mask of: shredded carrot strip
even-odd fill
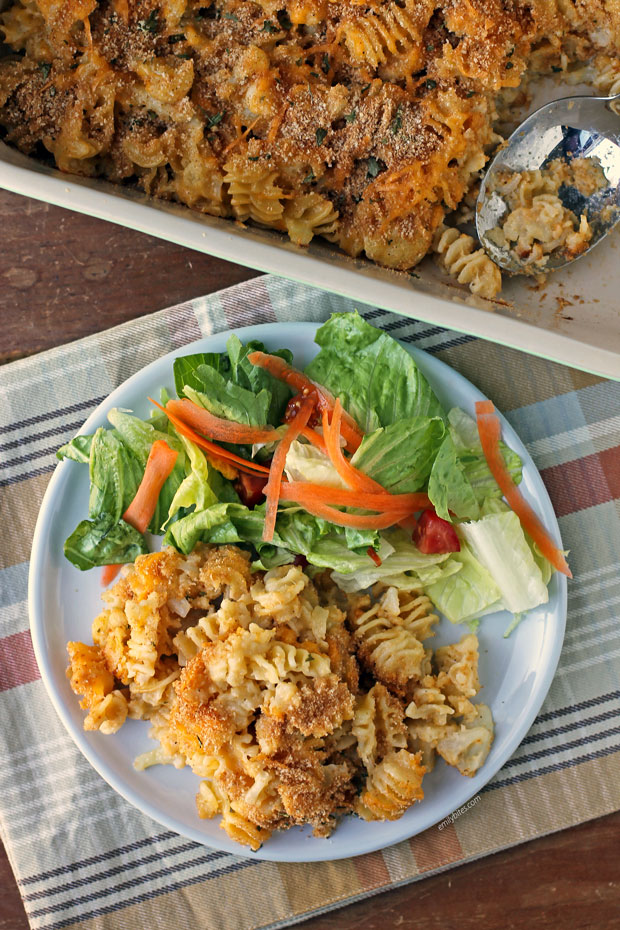
[[[495,414],[495,407],[492,401],[488,400],[485,400],[476,402],[476,415],[484,415],[488,414],[493,415]]]
[[[230,143],[226,146],[221,155],[225,155],[239,144],[253,129],[259,121],[261,117],[257,117],[241,134]]]
[[[185,398],[180,400],[169,400],[165,408],[189,426],[204,434],[209,438],[232,443],[245,443],[250,444],[268,442],[280,437],[273,427],[261,428],[238,423],[215,416],[189,399]]]
[[[510,507],[518,516],[523,528],[538,546],[541,552],[558,571],[572,578],[572,574],[562,552],[555,544],[538,517],[519,491],[505,465],[500,448],[501,425],[492,403],[488,401],[476,402],[476,408],[478,431],[483,451],[490,470]]]
[[[153,443],[148,457],[144,474],[135,496],[131,503],[123,515],[123,519],[141,533],[145,532],[155,512],[159,495],[166,480],[172,471],[179,453],[172,450],[164,440],[157,440]]]
[[[317,502],[303,504],[304,509],[314,515],[337,525],[348,526],[361,529],[374,529],[378,530],[387,528],[399,522],[406,514],[402,511],[394,511],[372,515],[358,515],[342,512],[330,506]]]
[[[101,583],[102,587],[106,587],[115,579],[121,568],[121,564],[111,564],[103,566],[101,574]]]
[[[306,425],[301,431],[301,435],[305,437],[308,441],[326,455],[328,454],[324,438],[316,431]]]
[[[275,140],[278,132],[288,108],[288,104],[287,103],[273,119],[270,126],[267,136],[267,142],[272,144]]]
[[[342,408],[339,398],[335,403],[331,424],[329,423],[327,411],[325,409],[322,414],[323,432],[328,452],[331,461],[341,478],[353,489],[362,492],[386,494],[385,490],[380,484],[357,469],[344,457],[340,444]]]
[[[317,384],[301,372],[289,365],[279,357],[257,351],[249,354],[248,358],[251,363],[267,370],[275,377],[285,382],[303,395],[311,394],[315,395],[317,408],[321,411],[327,408],[330,413],[334,410],[335,401],[332,395],[322,386]],[[348,449],[353,452],[359,447],[364,435],[354,419],[343,410],[342,434],[346,441]]]
[[[382,565],[382,561],[380,557],[374,548],[370,547],[367,550],[367,555],[370,557],[377,567],[379,567]]]
[[[273,538],[283,474],[286,458],[292,442],[299,436],[300,432],[306,425],[314,408],[315,398],[307,395],[302,401],[298,412],[290,423],[286,432],[277,447],[272,459],[268,482],[264,489],[267,504],[263,532],[263,541],[270,542]]]
[[[268,474],[269,469],[250,460],[244,459],[208,440],[198,434],[190,427],[160,404],[151,398],[148,398],[156,407],[166,414],[177,430],[201,448],[210,453],[214,458],[234,464],[239,470]]]
[[[392,495],[384,490],[380,493],[370,493],[324,486],[308,482],[293,482],[287,481],[281,486],[280,495],[281,500],[291,500],[301,503],[317,501],[321,503],[337,506],[352,507],[380,512],[388,512],[395,511],[411,514],[424,509],[430,506],[430,501],[427,495],[423,493],[416,493]]]

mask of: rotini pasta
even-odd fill
[[[472,237],[459,231],[455,228],[442,226],[436,232],[433,247],[440,263],[450,275],[462,284],[467,284],[473,293],[486,298],[493,298],[501,290],[501,273],[498,267],[486,254],[482,248],[476,249],[476,243]]]
[[[618,93],[619,27],[613,5],[597,0],[551,3],[546,0],[457,0],[436,4],[426,0],[341,0],[256,0],[175,0],[123,0],[122,4],[83,0],[51,4],[46,0],[15,0],[0,20],[9,54],[0,62],[0,120],[8,142],[30,155],[47,157],[63,171],[130,184],[157,198],[176,201],[198,212],[280,230],[301,247],[321,236],[352,256],[361,255],[391,268],[409,270],[436,246],[445,268],[480,297],[495,297],[501,284],[499,272],[471,241],[442,224],[471,193],[498,137],[495,131],[498,99],[519,93],[525,76],[583,65],[594,56],[594,84],[601,93]]]
[[[507,171],[499,172],[494,190],[501,196],[509,211],[499,226],[489,232],[489,236],[494,243],[506,249],[533,273],[544,272],[551,255],[555,253],[568,260],[577,256],[586,250],[592,238],[592,230],[585,214],[578,216],[566,207],[559,195],[562,185],[571,186],[586,197],[607,187],[608,182],[597,159],[576,158],[568,162],[562,159],[553,160],[542,170]],[[615,203],[606,208],[617,211]]]
[[[103,597],[107,607],[92,626],[96,645],[69,643],[71,687],[82,697],[86,728],[114,734],[127,717],[148,720],[156,747],[136,758],[135,767],[142,772],[156,765],[188,766],[200,780],[195,801],[200,818],[221,817],[221,827],[236,841],[256,850],[275,830],[310,823],[316,836],[328,836],[341,814],[354,812],[366,820],[395,819],[423,797],[422,780],[437,755],[469,776],[484,762],[492,740],[492,720],[486,707],[470,703],[478,689],[477,640],[472,634],[433,653],[423,645],[437,620],[425,595],[376,585],[371,596],[345,596],[325,572],[312,580],[299,565],[286,565],[251,575],[248,555],[232,546],[212,547],[200,545],[187,557],[171,549],[140,558]],[[360,682],[356,654],[367,669]]]

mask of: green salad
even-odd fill
[[[90,479],[88,513],[64,543],[65,556],[80,570],[131,562],[154,547],[150,533],[187,555],[199,543],[237,545],[252,551],[255,571],[296,561],[315,569],[330,569],[337,584],[347,592],[365,589],[378,581],[404,589],[422,589],[452,623],[475,622],[486,613],[506,609],[517,615],[549,600],[547,586],[554,568],[569,569],[541,526],[531,521],[517,487],[523,474],[521,458],[499,439],[491,452],[483,446],[481,421],[495,415],[486,411],[476,420],[459,408],[445,410],[410,354],[393,338],[365,322],[357,313],[334,314],[315,334],[319,352],[302,374],[286,347],[270,354],[260,342],[243,343],[231,334],[225,353],[199,353],[176,358],[170,378],[147,420],[117,408],[108,412],[109,427],[73,439],[56,454],[88,467]],[[168,450],[158,464],[154,451]]]

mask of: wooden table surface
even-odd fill
[[[2,230],[2,256],[0,264],[0,363],[22,357],[66,342],[181,301],[237,283],[256,275],[247,269],[96,220],[0,191],[0,222]],[[533,930],[619,930],[620,918],[620,812],[532,842],[313,919],[303,924],[304,930],[386,930],[393,928],[418,928],[426,930],[507,930],[524,927]],[[27,930],[28,924],[6,855],[0,855],[0,930]]]

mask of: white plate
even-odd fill
[[[100,610],[100,572],[79,572],[63,557],[63,541],[87,513],[88,469],[67,461],[59,464],[49,484],[36,526],[29,575],[30,620],[35,652],[51,701],[75,743],[101,776],[132,804],[169,829],[217,849],[243,855],[244,849],[233,843],[215,821],[199,820],[194,797],[200,780],[187,769],[159,766],[142,773],[133,769],[134,756],[153,747],[146,722],[129,720],[114,737],[82,730],[84,714],[65,677],[67,640],[91,641],[91,622]],[[479,627],[481,699],[491,706],[496,725],[496,738],[486,763],[472,780],[441,762],[424,780],[425,798],[396,822],[367,823],[352,816],[345,818],[329,840],[312,838],[309,829],[297,828],[275,834],[254,857],[282,861],[312,861],[341,858],[366,853],[410,837],[440,821],[477,794],[514,751],[530,727],[550,686],[562,645],[566,615],[566,579],[556,574],[551,582],[549,603],[532,611],[507,641],[502,637],[511,617],[505,613],[486,616]],[[148,395],[157,396],[162,385],[173,389],[172,362],[175,356],[201,351],[223,351],[229,333],[216,334],[160,358],[120,386],[87,420],[82,431],[88,433],[105,424],[107,411],[114,406],[132,409],[142,417],[149,413]],[[482,394],[465,379],[436,358],[407,346],[446,408],[458,405],[471,413]],[[305,366],[318,351],[313,341],[317,325],[308,323],[258,325],[236,330],[241,340],[260,339],[271,349],[290,347],[298,365]],[[559,529],[546,489],[527,451],[510,426],[504,421],[504,438],[524,461],[522,490],[559,543]],[[457,640],[468,630],[442,619],[434,646]]]

